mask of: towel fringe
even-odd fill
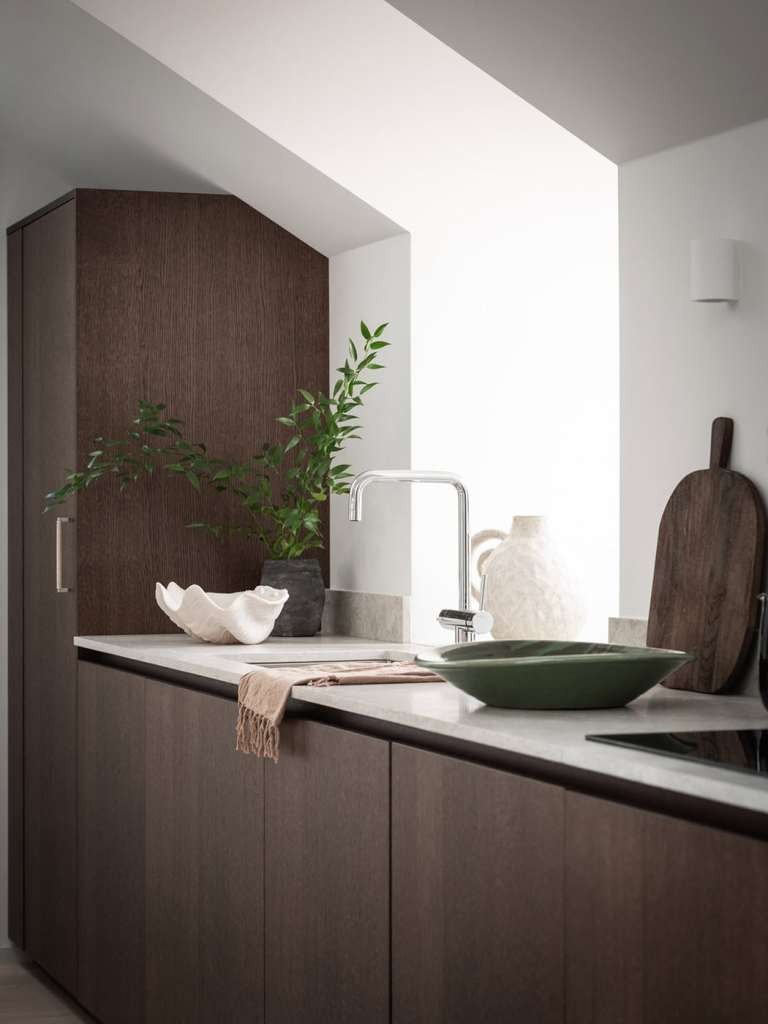
[[[279,757],[279,728],[264,716],[240,704],[238,712],[236,735],[236,751],[254,754],[261,757],[267,757],[277,764]]]

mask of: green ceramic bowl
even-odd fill
[[[609,644],[548,641],[509,641],[499,640],[468,643],[443,647],[416,657],[418,665],[433,671],[464,692],[490,706],[520,709],[581,709],[622,707],[665,678],[677,668],[693,659],[692,655],[677,651],[649,648],[635,648]]]

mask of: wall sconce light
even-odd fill
[[[737,302],[739,297],[738,264],[738,242],[732,239],[722,238],[695,239],[691,243],[690,270],[690,297],[693,302]]]

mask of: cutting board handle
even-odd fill
[[[710,458],[709,469],[727,469],[730,457],[733,434],[733,419],[726,417],[717,417],[712,424]]]

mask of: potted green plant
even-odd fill
[[[194,522],[187,525],[221,540],[238,535],[251,537],[261,543],[266,554],[261,583],[289,590],[290,597],[275,625],[275,636],[310,636],[319,631],[325,591],[318,559],[307,554],[323,548],[321,508],[331,494],[347,494],[352,473],[348,464],[337,461],[347,442],[360,437],[359,413],[365,396],[379,382],[364,378],[384,368],[377,360],[380,352],[390,344],[383,338],[386,322],[371,330],[361,321],[361,340],[356,344],[350,337],[347,357],[329,394],[299,389],[291,410],[277,421],[290,432],[285,442],[263,444],[261,452],[240,463],[209,454],[205,445],[185,439],[182,421],[167,414],[165,404],[140,401],[137,417],[123,438],[96,437],[85,468],[68,472],[63,486],[45,495],[45,512],[105,477],[118,477],[121,490],[158,470],[184,478],[196,490],[206,487],[236,496],[246,515],[245,523]]]

